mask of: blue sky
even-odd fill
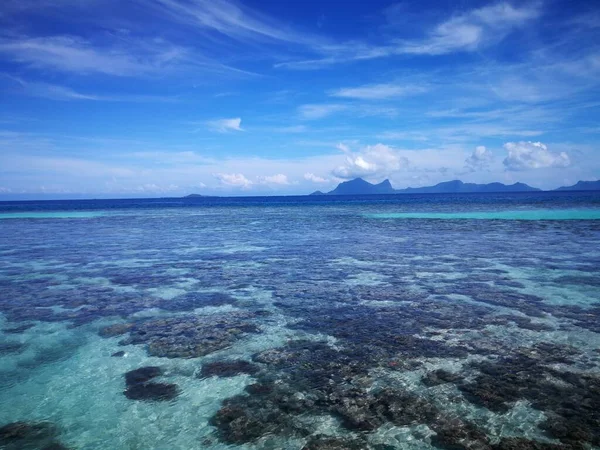
[[[331,189],[340,181],[360,176],[373,182],[389,178],[395,187],[422,186],[457,178],[471,182],[525,182],[545,189],[600,177],[600,7],[595,2],[537,1],[491,2],[467,1],[341,2],[337,1],[121,0],[3,0],[0,9],[0,198],[100,196],[108,197],[175,196],[192,192],[225,195],[300,194]]]

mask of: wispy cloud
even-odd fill
[[[50,70],[81,75],[99,74],[122,77],[174,74],[187,70],[199,70],[248,76],[256,76],[254,73],[231,67],[206,57],[187,47],[173,44],[161,38],[147,39],[105,39],[99,44],[77,36],[60,36],[33,37],[21,36],[0,39],[0,52],[12,61],[32,69],[41,70]]]
[[[299,110],[300,117],[307,120],[311,120],[324,118],[338,112],[346,110],[348,107],[347,105],[337,104],[307,104],[299,107],[298,112]]]
[[[326,103],[322,104],[311,104],[301,105],[298,109],[300,118],[306,120],[315,120],[325,118],[334,114],[343,112],[356,117],[368,117],[372,116],[389,117],[393,117],[397,116],[398,112],[395,107],[387,106],[383,106],[368,104],[349,103],[345,104],[337,103]]]
[[[383,45],[374,45],[363,42],[350,42],[333,45],[324,45],[318,49],[323,56],[312,59],[279,63],[274,67],[300,70],[312,70],[340,63],[369,60],[400,55],[441,55],[456,52],[471,52],[496,43],[502,40],[513,31],[530,23],[541,15],[541,8],[539,3],[528,3],[518,6],[514,6],[507,2],[500,2],[495,4],[472,10],[462,14],[454,16],[440,23],[427,33],[425,37],[418,39],[391,39]]]
[[[51,36],[42,38],[34,38],[26,37],[0,40],[0,52],[5,54],[14,61],[38,69],[47,69],[84,74],[98,73],[119,76],[131,76],[150,73],[167,67],[171,64],[180,61],[186,57],[186,50],[180,47],[174,46],[164,42],[155,42],[149,45],[134,45],[135,49],[123,47],[100,47],[82,38],[71,36]]]
[[[80,93],[70,88],[63,86],[41,82],[28,82],[22,79],[5,74],[0,74],[0,78],[9,81],[11,88],[18,87],[24,94],[36,97],[46,98],[56,100],[94,100],[92,101],[102,100],[102,97],[94,95]]]
[[[377,137],[378,139],[389,140],[398,140],[415,141],[424,142],[430,139],[425,131],[386,131],[378,134]]]
[[[501,40],[514,29],[525,25],[538,17],[541,13],[539,5],[535,3],[515,7],[505,1],[470,11],[462,15],[456,16],[440,24],[433,29],[425,39],[414,41],[400,41],[396,53],[439,55],[459,51],[473,51],[483,46],[495,43]]]
[[[171,102],[178,101],[176,97],[159,96],[151,95],[102,95],[86,93],[82,93],[69,87],[43,82],[26,81],[20,78],[5,74],[0,74],[0,78],[9,82],[8,88],[13,92],[18,92],[32,97],[36,97],[62,101],[94,101],[117,102]]]
[[[213,175],[219,180],[222,185],[236,188],[240,188],[244,190],[248,190],[254,186],[259,185],[263,185],[268,187],[287,186],[291,184],[288,179],[287,175],[279,173],[279,174],[265,176],[261,175],[255,177],[251,179],[241,173],[217,173]]]
[[[329,92],[329,96],[365,100],[377,100],[392,99],[406,96],[419,94],[427,91],[427,88],[423,86],[413,85],[387,84],[373,84],[350,88],[343,88]]]
[[[221,132],[219,133],[224,133],[232,131],[245,131],[241,127],[241,118],[228,118],[212,120],[207,122],[207,126],[214,131]]]
[[[307,43],[308,38],[272,18],[257,12],[243,5],[226,0],[138,0],[146,5],[157,9],[162,13],[168,15],[172,20],[182,23],[217,32],[224,36],[238,40],[249,40],[266,39],[290,42]]]
[[[255,128],[252,129],[264,132],[272,133],[293,134],[304,133],[310,131],[308,127],[304,125],[291,125],[287,126],[267,126]]]

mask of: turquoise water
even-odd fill
[[[21,215],[0,224],[0,448],[13,449],[374,449],[511,449],[600,448],[600,241],[600,197],[596,194],[538,194],[518,195],[404,196],[329,198],[274,198],[0,203],[0,215]]]
[[[600,209],[565,209],[561,210],[543,209],[539,210],[505,211],[498,212],[494,211],[468,212],[452,213],[414,212],[396,213],[366,214],[365,217],[376,219],[441,219],[454,220],[458,219],[479,220],[600,220]]]
[[[21,213],[0,213],[0,220],[3,219],[61,219],[84,218],[82,219],[90,218],[94,218],[103,215],[101,212],[23,212]]]

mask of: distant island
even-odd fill
[[[361,178],[354,179],[340,183],[336,188],[328,192],[316,191],[309,195],[314,196],[345,195],[370,195],[393,194],[420,194],[461,193],[499,193],[522,192],[541,192],[543,189],[536,188],[520,182],[508,185],[499,182],[495,182],[486,184],[466,183],[460,180],[455,180],[439,183],[433,186],[399,189],[394,189],[389,180],[387,179],[377,184],[371,183]],[[550,191],[600,191],[600,180],[595,181],[579,181],[574,185],[560,187]],[[194,193],[182,197],[187,199],[200,198],[208,198],[216,196],[196,194]]]
[[[570,186],[563,186],[555,190],[559,191],[593,191],[600,190],[600,180],[595,181],[580,181],[574,185]]]
[[[199,194],[189,194],[182,198],[200,198],[211,197],[209,196]]]
[[[516,183],[509,185],[497,182],[486,184],[465,183],[459,180],[455,180],[439,183],[433,186],[414,188],[394,189],[388,179],[378,184],[372,184],[361,178],[351,180],[340,183],[334,190],[326,193],[319,191],[314,192],[309,195],[365,195],[388,194],[408,194],[431,193],[491,193],[514,192],[537,192],[542,190],[523,183]],[[555,190],[557,191],[600,190],[600,180],[596,181],[580,181],[576,184],[572,186],[562,187]]]

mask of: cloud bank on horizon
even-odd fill
[[[309,0],[295,3],[219,0],[4,0],[0,6],[0,187],[0,199],[21,195],[156,196],[196,193],[226,195],[301,194],[332,188],[341,181],[358,176],[376,182],[388,177],[396,188],[425,186],[456,178],[469,182],[522,182],[549,189],[600,176],[600,5],[592,1],[478,1],[450,3],[403,1],[350,2],[340,9],[338,2]]]

